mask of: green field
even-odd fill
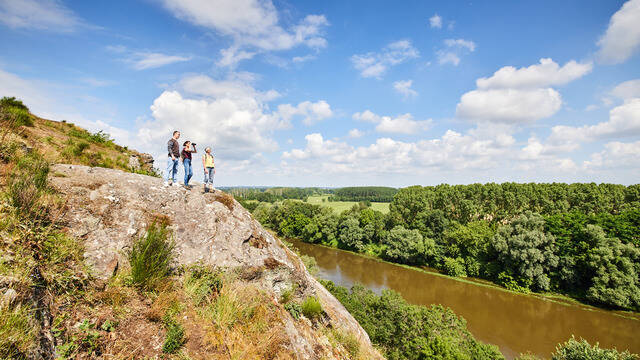
[[[357,202],[350,201],[346,201],[330,202],[326,199],[330,196],[326,195],[318,195],[314,196],[309,196],[307,202],[311,204],[325,206],[330,207],[338,214],[345,210],[349,210],[354,204],[357,204]],[[371,202],[371,208],[386,214],[389,212],[389,203]],[[323,198],[325,201],[323,202]]]

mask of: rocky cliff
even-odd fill
[[[205,194],[200,187],[189,190],[182,187],[164,187],[161,179],[117,170],[76,165],[55,165],[52,169],[51,184],[66,200],[65,223],[71,235],[83,239],[85,260],[90,264],[97,277],[107,279],[128,266],[125,253],[134,240],[142,235],[151,221],[161,218],[168,222],[176,244],[177,265],[206,264],[228,270],[237,269],[246,275],[242,280],[253,283],[276,305],[286,289],[295,288],[295,297],[317,296],[322,305],[324,315],[320,325],[354,335],[360,343],[360,356],[366,353],[365,358],[382,358],[372,346],[366,333],[344,307],[309,274],[298,256],[267,231],[232,197],[220,191]],[[319,323],[309,321],[298,321],[283,310],[278,318],[288,340],[285,345],[298,359],[347,358],[344,352],[337,351],[324,334],[318,330]]]

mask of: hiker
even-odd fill
[[[180,131],[174,131],[172,138],[168,141],[167,146],[168,158],[167,169],[165,177],[165,181],[164,185],[167,186],[171,185],[176,182],[175,178],[178,171],[178,160],[180,156],[179,144],[177,140],[180,136]],[[171,183],[168,182],[171,178]]]
[[[214,157],[211,152],[211,148],[207,147],[203,156],[202,160],[204,171],[204,192],[207,192],[209,190],[216,190],[213,187],[213,179],[215,172]],[[208,190],[207,184],[210,185]]]
[[[181,157],[183,162],[185,176],[184,174],[184,186],[189,189],[189,181],[193,175],[193,171],[191,162],[192,160],[192,153],[197,153],[195,146],[196,144],[191,143],[191,141],[185,141],[183,145],[183,149],[181,153]]]

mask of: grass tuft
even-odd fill
[[[0,306],[0,359],[14,359],[27,358],[26,354],[36,345],[36,337],[37,329],[30,320],[31,318],[28,307],[20,306],[12,308],[8,306]]]
[[[223,282],[221,274],[209,267],[199,264],[191,267],[190,272],[185,282],[185,288],[191,295],[195,305],[198,306],[205,302],[210,301],[211,297],[219,294],[223,286]]]
[[[131,279],[134,284],[142,289],[151,290],[157,285],[159,281],[169,276],[171,272],[171,265],[173,261],[175,244],[165,224],[158,224],[154,222],[149,226],[145,235],[134,242],[131,250],[128,255],[129,262],[131,266]]]
[[[313,319],[320,316],[323,312],[322,306],[317,298],[313,296],[308,296],[301,305],[302,311],[306,318]]]

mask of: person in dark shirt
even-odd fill
[[[165,176],[165,181],[164,185],[167,186],[171,185],[176,182],[176,176],[178,169],[178,162],[180,157],[179,144],[177,140],[180,136],[180,131],[174,131],[172,138],[168,141],[167,146],[168,159],[167,166],[167,170]],[[168,181],[171,180],[171,182]]]
[[[197,151],[194,144],[189,141],[185,141],[183,145],[183,149],[181,153],[181,157],[183,162],[184,170],[184,186],[189,188],[189,181],[193,175],[193,171],[191,161],[192,163],[192,153],[197,153]]]

